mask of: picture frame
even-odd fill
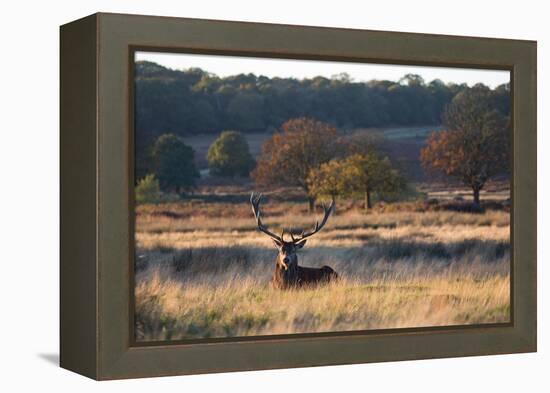
[[[530,352],[536,351],[537,332],[536,279],[536,42],[532,41],[267,24],[100,13],[60,26],[60,141],[61,159],[60,330],[60,366],[97,380],[375,362]],[[331,334],[295,334],[282,336],[212,339],[206,342],[136,343],[133,337],[133,189],[133,56],[136,50],[296,59],[455,67],[507,70],[511,71],[513,152],[511,225],[512,253],[511,288],[511,324],[389,329]]]

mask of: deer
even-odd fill
[[[261,220],[260,204],[262,195],[256,195],[252,193],[250,199],[254,216],[258,230],[271,238],[275,245],[278,251],[278,255],[275,261],[275,269],[271,281],[271,285],[276,289],[287,289],[307,287],[331,282],[338,279],[338,274],[330,267],[325,265],[320,268],[306,267],[298,265],[298,257],[297,252],[304,247],[308,238],[314,235],[324,227],[328,219],[334,208],[334,201],[332,201],[328,208],[323,205],[324,216],[321,222],[317,221],[311,231],[303,231],[296,238],[291,230],[290,233],[291,241],[284,240],[285,231],[283,227],[281,235],[277,235],[267,229]]]

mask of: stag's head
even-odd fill
[[[277,263],[283,270],[287,270],[297,266],[297,251],[304,247],[308,238],[321,230],[326,223],[334,207],[334,202],[332,202],[328,208],[323,206],[324,212],[324,216],[321,222],[317,221],[314,226],[310,231],[303,231],[295,237],[295,236],[291,231],[290,233],[291,241],[284,240],[285,231],[284,228],[279,236],[270,231],[263,224],[261,220],[260,204],[261,200],[261,194],[256,196],[253,192],[250,199],[258,230],[270,237],[274,243],[278,251]]]
[[[281,241],[274,240],[276,246],[278,250],[278,255],[276,263],[284,270],[295,268],[298,264],[296,251],[305,245],[305,239],[303,242],[296,244],[290,241]]]

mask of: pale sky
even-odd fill
[[[168,68],[179,70],[197,67],[222,77],[244,73],[245,74],[252,73],[258,76],[304,79],[319,76],[329,78],[334,75],[347,72],[355,82],[362,82],[375,79],[397,81],[406,74],[410,73],[421,75],[427,83],[435,79],[440,79],[444,82],[466,83],[470,86],[480,82],[492,88],[510,81],[510,71],[472,69],[462,68],[390,65],[324,61],[296,60],[205,55],[170,53],[136,52],[135,61],[145,60],[154,62]]]

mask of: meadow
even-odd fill
[[[338,201],[336,211],[322,231],[310,239],[299,255],[299,265],[317,267],[329,265],[339,273],[340,281],[311,288],[282,291],[271,288],[269,284],[277,252],[270,239],[257,231],[248,200],[249,188],[235,187],[203,188],[191,198],[174,203],[138,205],[136,213],[136,285],[135,290],[136,340],[145,341],[379,329],[508,322],[510,317],[510,216],[505,203],[509,192],[501,187],[487,188],[482,197],[489,205],[484,211],[476,214],[454,209],[448,201],[462,200],[466,190],[425,189],[427,198],[417,201],[378,205],[367,213],[354,201]],[[298,229],[311,227],[317,216],[308,213],[306,204],[298,202],[284,189],[267,196],[263,207],[265,224],[277,232],[281,227]]]

